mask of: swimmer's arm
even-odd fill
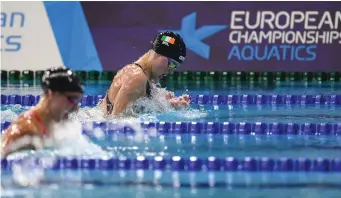
[[[5,157],[9,155],[10,154],[20,151],[27,150],[36,150],[38,145],[38,147],[42,147],[42,142],[40,138],[36,132],[33,132],[37,130],[34,126],[30,125],[26,125],[27,129],[18,129],[14,130],[10,127],[5,131],[4,136],[4,140],[1,147],[2,148],[1,153],[1,157]]]
[[[5,158],[9,155],[16,152],[27,150],[36,150],[36,147],[32,144],[27,144],[29,145],[25,145],[16,149],[12,149],[8,146],[4,148],[3,152],[1,153],[1,157],[4,158]]]
[[[117,116],[118,115],[123,112],[129,103],[134,101],[141,97],[145,94],[145,89],[147,81],[147,79],[142,75],[135,75],[133,80],[125,79],[126,82],[122,82],[122,86],[119,91],[116,97],[116,99],[114,105],[113,115]],[[125,86],[125,85],[129,85],[130,86]]]

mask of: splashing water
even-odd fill
[[[40,181],[45,178],[45,169],[52,167],[57,157],[63,156],[68,157],[76,156],[85,157],[93,157],[97,158],[104,157],[112,157],[112,154],[101,149],[101,147],[91,142],[86,136],[82,134],[82,126],[80,122],[72,120],[60,123],[54,124],[50,131],[50,137],[44,140],[45,146],[52,148],[50,149],[39,150],[35,152],[19,152],[11,154],[6,158],[9,160],[16,160],[20,159],[20,163],[14,163],[12,170],[13,172],[12,177],[15,183],[22,186],[39,186]],[[36,164],[35,158],[31,157],[39,157],[39,164]]]
[[[39,185],[39,181],[44,178],[44,169],[41,167],[35,165],[35,161],[32,159],[25,159],[24,161],[19,164],[14,164],[13,167],[13,178],[15,182],[22,186],[37,186]],[[50,162],[54,162],[53,158]]]
[[[98,138],[104,136],[104,132],[99,128],[93,128],[93,125],[82,125],[79,121],[71,120],[53,125],[50,132],[52,136],[43,143],[54,149],[48,150],[43,150],[35,152],[23,153],[20,152],[9,155],[8,160],[12,160],[21,159],[21,162],[13,165],[13,172],[12,177],[15,183],[21,186],[39,186],[41,181],[45,179],[45,169],[51,167],[54,163],[57,156],[62,156],[69,157],[76,156],[84,158],[88,157],[93,158],[113,157],[113,153],[105,151],[99,146],[91,142],[86,136],[82,134],[83,126],[86,130],[90,130]],[[136,120],[129,120],[127,119],[119,121],[117,127],[129,126],[135,131],[134,140],[137,142],[145,141],[150,136],[156,135],[156,130],[150,129],[145,134]],[[39,165],[36,164],[32,155],[40,159]]]
[[[105,117],[99,106],[93,107],[86,107],[80,108],[78,112],[73,113],[69,116],[70,120],[54,125],[52,130],[53,138],[45,141],[51,149],[33,152],[19,152],[10,155],[16,158],[21,158],[30,155],[46,156],[47,155],[54,156],[58,155],[63,156],[102,156],[113,155],[112,153],[108,153],[89,140],[88,136],[82,134],[83,126],[85,130],[98,140],[105,139],[105,132],[100,128],[93,128],[91,121],[107,121],[115,123],[117,128],[122,128],[127,125],[129,127],[135,132],[132,139],[137,142],[148,141],[149,137],[155,137],[157,133],[156,128],[142,129],[140,122],[156,122],[161,121],[186,120],[196,119],[207,116],[207,112],[203,110],[189,108],[181,110],[175,110],[171,108],[169,103],[164,96],[168,93],[165,89],[159,88],[154,88],[154,95],[151,99],[143,98],[140,99],[128,106],[127,111],[135,112],[140,106],[143,112],[133,113],[134,116],[129,116],[122,118],[109,118]],[[11,121],[18,116],[17,111],[24,111],[32,107],[22,107],[19,105],[14,105],[7,109],[2,111],[1,118],[2,121]],[[84,126],[79,122],[89,122],[89,126]]]
[[[92,136],[98,139],[104,138],[105,132],[99,127],[94,128],[91,122],[87,125],[82,125],[81,122],[92,121],[109,121],[114,123],[117,128],[129,127],[134,131],[133,140],[138,143],[144,141],[148,141],[150,137],[158,136],[156,128],[142,129],[140,123],[145,121],[156,122],[160,119],[171,120],[174,118],[186,120],[199,118],[207,116],[207,112],[203,110],[189,108],[177,111],[172,108],[165,96],[169,92],[165,89],[154,87],[151,92],[153,96],[151,99],[145,98],[141,98],[131,104],[129,104],[124,113],[129,116],[122,118],[106,118],[104,114],[99,106],[93,107],[86,107],[80,108],[78,112],[72,113],[69,120],[61,123],[54,124],[50,132],[52,137],[44,142],[49,148],[43,150],[28,152],[22,152],[14,153],[8,156],[8,160],[15,159],[24,159],[33,155],[42,159],[38,167],[32,160],[27,160],[23,163],[13,165],[13,178],[16,183],[22,186],[38,186],[40,181],[44,179],[45,175],[44,169],[53,165],[57,156],[67,156],[93,157],[97,158],[108,157],[113,157],[114,153],[110,151],[106,151],[91,141],[87,136],[82,134],[83,130],[90,132]],[[27,110],[32,107],[23,107],[19,105],[10,106],[1,109],[1,121],[11,121],[17,118],[20,113]]]
[[[88,107],[82,108],[76,113],[70,116],[71,119],[82,121],[136,121],[136,124],[147,121],[150,122],[157,122],[162,120],[159,119],[164,119],[161,121],[176,119],[191,120],[196,119],[203,118],[207,116],[207,112],[202,109],[194,109],[190,107],[179,110],[172,108],[169,102],[164,95],[170,92],[165,89],[167,88],[158,88],[156,84],[151,84],[152,88],[152,98],[140,98],[134,102],[128,105],[123,114],[126,116],[123,118],[105,117],[100,107],[98,106],[91,108]]]
[[[105,115],[99,106],[91,107],[84,107],[80,108],[77,112],[73,113],[69,116],[71,120],[84,121],[111,121],[130,120],[143,121],[156,122],[168,117],[172,120],[172,118],[183,119],[185,120],[202,118],[207,116],[207,112],[203,110],[193,109],[191,107],[185,108],[181,110],[177,110],[173,109],[168,101],[165,96],[165,95],[170,92],[165,89],[167,88],[160,88],[158,84],[151,83],[152,89],[151,89],[152,98],[141,98],[130,104],[129,104],[124,112],[126,118],[122,118],[106,117]],[[11,121],[18,117],[20,113],[29,109],[33,107],[29,107],[18,105],[1,105],[1,121]],[[186,89],[185,95],[187,91]]]
[[[21,158],[28,155],[40,155],[45,156],[47,155],[54,156],[58,155],[63,156],[104,156],[113,155],[112,153],[108,153],[89,140],[88,136],[82,134],[84,125],[80,123],[90,121],[88,126],[85,130],[91,133],[92,136],[98,139],[103,139],[105,136],[105,132],[100,128],[93,128],[91,121],[109,121],[115,123],[117,128],[122,128],[126,126],[130,127],[134,132],[133,139],[137,142],[148,141],[149,137],[155,137],[157,133],[156,128],[142,129],[140,122],[155,122],[160,121],[160,119],[171,121],[174,119],[191,120],[207,116],[207,112],[203,110],[189,108],[181,110],[174,110],[170,105],[165,96],[168,92],[163,88],[158,88],[153,85],[155,87],[152,90],[153,97],[151,99],[145,98],[141,98],[128,106],[126,112],[130,112],[132,115],[122,118],[108,118],[104,116],[104,114],[99,106],[93,107],[83,107],[77,112],[73,113],[69,116],[71,120],[60,123],[54,125],[51,131],[53,137],[45,142],[51,149],[33,152],[22,152],[11,154],[16,158]],[[18,111],[25,111],[32,107],[22,107],[19,105],[13,105],[8,109],[4,110],[2,109],[1,120],[11,121],[17,117],[20,112],[16,113]]]
[[[99,127],[94,128],[92,124],[82,126],[81,122],[92,121],[107,121],[114,122],[116,128],[130,127],[134,132],[132,135],[134,141],[138,143],[144,141],[148,141],[150,137],[157,136],[156,128],[142,129],[140,123],[143,121],[157,122],[163,114],[167,117],[182,117],[185,119],[192,119],[199,116],[205,116],[205,114],[199,110],[187,108],[176,112],[171,106],[165,95],[169,93],[166,89],[157,87],[154,83],[150,85],[153,86],[152,93],[152,98],[141,98],[134,102],[128,105],[124,113],[127,117],[121,118],[106,117],[99,106],[93,107],[81,107],[78,112],[72,113],[69,120],[59,123],[54,124],[50,130],[51,137],[43,141],[47,147],[43,150],[24,152],[20,152],[14,153],[8,156],[8,160],[22,159],[22,162],[13,165],[13,180],[18,184],[22,186],[39,186],[39,182],[45,177],[45,169],[53,165],[55,161],[56,157],[64,156],[68,157],[72,156],[85,157],[93,157],[98,158],[115,156],[113,152],[104,150],[98,145],[92,142],[87,136],[82,134],[83,130],[91,133],[89,134],[98,139],[104,138],[105,132]],[[1,121],[11,121],[17,118],[19,114],[31,108],[18,105],[2,105],[1,110]],[[39,157],[41,160],[38,167],[31,156]]]
[[[160,88],[153,83],[152,98],[141,98],[131,104],[128,105],[125,112],[129,116],[122,118],[109,118],[104,116],[104,114],[99,106],[93,107],[86,107],[80,108],[77,112],[70,114],[70,120],[60,123],[54,125],[52,129],[53,138],[45,141],[50,146],[49,147],[54,149],[51,153],[54,155],[71,156],[78,155],[92,156],[90,155],[104,156],[108,154],[98,146],[90,141],[87,136],[82,134],[83,128],[82,124],[79,122],[96,121],[106,121],[115,122],[117,126],[122,128],[126,126],[130,127],[134,132],[134,140],[140,142],[145,140],[152,136],[156,135],[156,128],[151,128],[146,131],[143,130],[140,124],[142,122],[155,122],[160,121],[160,119],[171,121],[174,119],[191,120],[207,116],[207,114],[204,110],[187,108],[180,110],[174,110],[165,96],[169,92],[164,88]],[[31,107],[22,107],[16,105],[9,108],[11,109],[2,110],[1,119],[11,121],[19,115],[15,112],[20,110],[23,111]],[[92,134],[95,138],[100,139],[105,136],[105,132],[100,128],[93,128],[90,125],[86,130]],[[41,152],[36,152],[34,153],[38,154]]]
[[[100,156],[106,155],[108,154],[97,145],[91,142],[86,136],[82,134],[82,127],[81,123],[73,120],[68,121],[56,124],[52,127],[53,136],[52,140],[47,140],[47,143],[56,148],[55,152],[57,155],[68,156],[81,156],[88,155],[93,156],[91,155]]]

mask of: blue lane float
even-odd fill
[[[198,104],[213,104],[234,105],[238,104],[253,105],[276,104],[280,105],[281,104],[303,105],[322,104],[334,104],[338,105],[341,104],[341,95],[193,95],[189,97],[191,98],[191,103]]]
[[[140,122],[140,127],[145,132],[153,128],[160,134],[215,134],[238,135],[316,135],[341,136],[341,123],[281,123],[275,122],[271,123],[257,122],[184,122]],[[112,135],[116,133],[132,134],[135,133],[133,128],[123,123],[111,122],[82,122],[83,128],[83,133],[92,132],[87,129],[100,128],[107,135]],[[10,122],[6,121],[1,123],[1,130],[5,130],[10,124]]]
[[[100,158],[96,159],[67,157],[51,158],[34,158],[32,157],[23,159],[9,160],[5,158],[1,160],[1,168],[10,170],[15,165],[26,164],[35,167],[41,167],[50,170],[60,170],[65,169],[78,170],[82,169],[87,170],[136,170],[140,169],[144,170],[181,171],[210,171],[233,172],[239,171],[258,172],[333,172],[341,172],[341,158],[335,158],[329,159],[320,157],[320,158],[311,159],[307,158],[273,158],[263,157],[259,158],[255,157],[235,158],[234,157],[218,158],[212,156],[205,158],[200,158],[193,156],[186,158],[180,156],[164,157],[160,156],[150,157],[139,156],[135,158],[128,158],[124,157],[116,158]],[[47,159],[50,163],[46,163]]]
[[[155,128],[160,134],[228,134],[249,135],[253,134],[260,135],[341,135],[341,123],[302,123],[304,124],[296,123],[278,123],[276,122],[272,123],[256,122],[252,123],[246,122],[141,122],[140,125],[143,131],[148,131],[148,129]],[[108,134],[120,132],[123,133],[131,133],[135,131],[129,126],[125,126],[120,123],[114,122],[83,122],[84,128],[90,124],[91,128],[100,128]]]
[[[325,104],[334,105],[341,105],[341,95],[254,95],[250,94],[248,95],[190,95],[191,104],[199,104],[206,105],[204,104],[219,105],[321,105]],[[19,104],[25,106],[32,106],[38,103],[40,99],[40,96],[26,95],[18,95],[15,94],[11,95],[1,95],[1,105],[10,104]],[[81,106],[85,107],[86,106],[92,107],[96,105],[100,100],[104,98],[104,95],[84,95],[81,101]]]

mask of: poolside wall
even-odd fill
[[[341,71],[341,2],[80,2],[2,2],[2,47],[1,52],[2,58],[1,65],[2,69],[11,70],[11,69],[22,70],[28,69],[37,70],[55,65],[64,64],[76,70],[118,70],[124,65],[135,60],[150,48],[150,42],[158,31],[167,30],[174,30],[179,32],[184,38],[187,44],[188,58],[179,71],[314,71]]]

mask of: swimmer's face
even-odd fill
[[[159,80],[160,79],[176,70],[180,65],[181,64],[170,58],[162,56],[163,57],[160,57],[158,66],[154,69],[154,72],[155,78]]]
[[[80,101],[81,101],[83,94],[76,92],[54,92],[52,93],[53,97],[51,97],[51,106],[53,113],[54,111],[54,116],[57,121],[63,120],[68,118],[69,114],[77,110],[78,110]]]

